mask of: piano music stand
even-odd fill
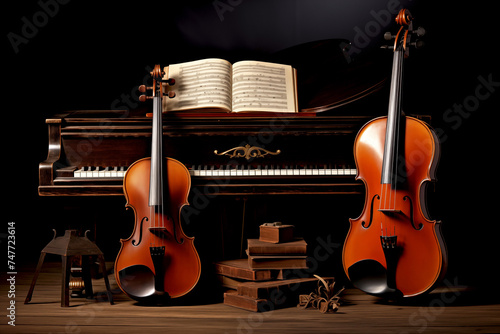
[[[35,284],[47,253],[52,254],[61,255],[62,259],[62,277],[61,300],[61,307],[69,307],[69,293],[70,261],[72,256],[82,256],[82,270],[85,287],[85,293],[87,298],[93,298],[92,284],[89,269],[89,256],[97,255],[106,286],[108,299],[111,305],[113,305],[113,301],[109,283],[106,273],[105,263],[103,254],[95,244],[86,237],[87,230],[84,237],[80,237],[76,236],[76,230],[66,230],[64,236],[60,237],[56,237],[56,232],[54,229],[54,238],[45,247],[41,252],[40,258],[27,296],[25,300],[26,305],[31,299]]]

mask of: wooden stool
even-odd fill
[[[112,306],[113,301],[105,266],[105,262],[103,254],[95,244],[87,238],[87,230],[84,237],[80,237],[76,236],[76,230],[66,230],[64,236],[60,237],[56,237],[56,232],[54,229],[54,237],[41,252],[40,258],[27,296],[25,300],[26,305],[31,299],[37,279],[47,253],[52,254],[61,255],[62,259],[62,277],[61,300],[61,307],[69,307],[69,285],[71,256],[82,256],[82,273],[85,286],[86,298],[93,298],[93,294],[92,285],[89,268],[89,256],[97,255],[100,266],[105,282],[109,302]]]

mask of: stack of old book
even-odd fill
[[[298,296],[305,291],[310,292],[316,287],[317,279],[309,277],[306,260],[307,256],[307,244],[303,238],[294,238],[293,233],[293,225],[286,225],[274,224],[260,226],[260,239],[248,239],[247,259],[241,259],[217,262],[215,267],[223,286],[228,289],[224,295],[224,304],[230,305],[252,311],[261,312],[297,304]]]

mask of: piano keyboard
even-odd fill
[[[297,166],[293,167],[287,166],[259,166],[255,167],[243,166],[222,166],[218,167],[206,165],[199,165],[188,168],[191,176],[226,177],[279,176],[323,176],[347,175],[356,176],[356,170],[348,167],[340,167],[324,165],[322,166]],[[128,167],[84,167],[74,171],[73,176],[77,178],[123,178]]]
[[[123,178],[128,167],[121,166],[123,167],[92,167],[83,167],[80,169],[74,171],[73,176],[79,178]]]

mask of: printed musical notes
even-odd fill
[[[176,85],[167,88],[176,92],[175,99],[164,99],[163,103],[164,111],[174,111],[204,109],[212,111],[216,109],[227,112],[250,112],[254,111],[267,112],[297,112],[296,97],[295,71],[292,66],[253,61],[244,61],[238,62],[233,65],[222,59],[211,58],[202,60],[170,65],[165,71],[169,78],[175,79]]]
[[[252,61],[242,61],[233,65],[233,112],[249,110],[260,111],[273,110],[281,112],[295,112],[295,104],[293,87],[293,72],[290,66]]]
[[[176,91],[176,98],[168,101],[165,99],[164,104],[167,110],[182,110],[198,108],[221,108],[231,110],[231,65],[229,62],[217,59],[208,59],[173,65],[169,65],[169,77],[175,79],[176,85],[168,88]]]

